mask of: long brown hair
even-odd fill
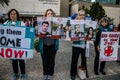
[[[8,12],[7,16],[8,14],[8,20],[11,20],[10,15],[11,12],[14,11],[16,12],[17,16],[17,20],[20,20],[19,12],[15,9],[14,8],[9,11]]]
[[[53,16],[56,16],[55,12],[51,9],[47,9],[44,15],[44,17],[47,17],[47,12],[50,11],[52,12]]]

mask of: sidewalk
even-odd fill
[[[70,80],[69,72],[70,70],[71,59],[72,53],[72,49],[71,45],[72,45],[70,41],[60,40],[60,47],[58,51],[56,57],[56,59],[55,64],[56,62],[55,69],[54,80]],[[89,78],[85,80],[120,80],[120,63],[118,63],[115,61],[111,61],[106,63],[106,67],[105,70],[107,73],[108,74],[104,76],[100,74],[99,76],[94,75],[93,71],[94,61],[95,54],[94,50],[94,46],[92,45],[91,44],[90,51],[90,56],[91,57],[87,58],[87,63]],[[37,53],[35,51],[34,56],[34,58],[29,60],[27,60],[26,65],[26,71],[28,75],[28,80],[42,80],[42,75],[43,77],[42,70],[42,63],[41,56]],[[12,70],[12,66],[9,60],[7,59],[0,59],[0,80],[11,80],[12,72],[13,72]],[[78,64],[80,64],[81,57],[80,55]],[[76,80],[80,80],[78,77]],[[119,53],[120,55],[120,51],[119,49]]]

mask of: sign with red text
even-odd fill
[[[118,50],[118,44],[119,40],[120,32],[102,32],[101,36],[100,49],[100,61],[113,61],[117,60]]]
[[[34,45],[33,47],[34,43],[34,37],[35,33],[34,28],[26,27],[15,27],[11,26],[13,27],[9,26],[0,26],[0,58],[4,58],[17,59],[26,59],[33,58],[33,53]]]

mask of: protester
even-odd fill
[[[25,60],[19,59],[12,59],[12,65],[14,74],[13,75],[12,80],[17,80],[19,77],[19,68],[20,66],[21,76],[21,80],[26,80],[27,76],[26,77],[25,64]],[[7,26],[21,26],[20,17],[19,16],[19,12],[15,9],[11,9],[8,13],[8,18],[7,22],[4,23],[7,23],[3,25]]]
[[[57,52],[59,45],[59,40],[57,39],[51,39],[50,37],[46,37],[44,38],[39,38],[39,50],[41,54],[42,58],[43,68],[43,80],[53,80],[54,71],[55,61],[56,52]],[[45,13],[44,17],[54,17],[55,15],[54,11],[51,9],[47,9]]]
[[[86,77],[88,77],[87,70],[86,60],[85,53],[85,41],[81,40],[79,41],[73,41],[72,48],[72,54],[71,67],[70,72],[71,80],[75,80],[76,79],[77,71],[77,66],[78,62],[79,54],[81,54],[81,67],[84,68],[85,68],[86,72]],[[77,17],[74,19],[80,20],[84,20],[85,18],[85,11],[84,10],[80,10],[78,13]]]
[[[96,36],[96,40],[94,44],[95,44],[95,52],[96,54],[94,62],[94,73],[97,75],[99,75],[98,69],[100,72],[101,73],[104,75],[106,75],[106,72],[104,70],[106,61],[101,61],[100,68],[99,70],[99,62],[100,48],[100,44],[101,34],[102,32],[106,32],[110,31],[109,25],[109,21],[108,18],[104,17],[100,20],[99,26],[97,30]]]
[[[29,19],[27,19],[25,23],[25,24],[27,27],[31,26],[31,23]]]

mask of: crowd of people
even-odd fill
[[[56,54],[59,48],[59,39],[51,39],[50,37],[47,37],[43,38],[39,38],[38,47],[38,49],[41,55],[43,68],[43,80],[53,80],[54,70],[55,64],[55,60]],[[99,75],[99,72],[104,75],[106,75],[106,72],[104,70],[106,61],[99,61],[100,49],[100,36],[102,32],[105,32],[114,31],[114,26],[112,22],[110,23],[108,19],[109,18],[103,17],[99,22],[97,31],[96,32],[96,39],[94,43],[95,51],[96,54],[94,62],[94,73],[97,75]],[[82,40],[78,40],[80,41],[73,41],[72,46],[72,56],[71,60],[70,75],[71,80],[75,80],[77,75],[77,71],[79,55],[81,54],[81,63],[80,68],[84,68],[86,72],[85,73],[87,79],[89,76],[87,69],[86,59],[85,52],[86,41]],[[38,27],[36,18],[31,20],[31,21],[28,19],[26,19],[26,21],[20,19],[19,12],[15,9],[11,9],[8,13],[8,18],[6,22],[4,22],[1,20],[0,19],[0,23],[5,25],[6,26],[31,26],[35,27],[36,31],[38,30]],[[18,80],[19,76],[20,76],[19,71],[19,67],[17,66],[20,66],[21,78],[23,80],[27,80],[27,77],[25,65],[25,60],[19,59],[11,59],[12,63],[11,62],[13,69],[13,73],[12,80]],[[85,17],[86,15],[84,10],[79,10],[77,16],[73,19],[76,20],[85,20]],[[47,9],[44,15],[44,17],[54,17],[56,16],[55,12],[51,9]],[[48,22],[44,22],[42,23],[44,30],[43,28],[42,34],[46,34],[45,35],[49,33],[46,33],[46,29],[49,27],[49,23]],[[87,37],[91,37],[95,34],[92,33],[93,28],[90,27],[88,33]],[[118,31],[120,31],[120,22],[118,26]],[[100,70],[99,67],[99,62],[101,63],[100,66]]]

